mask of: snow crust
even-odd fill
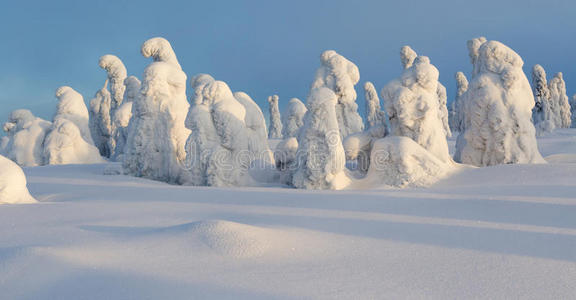
[[[51,122],[42,119],[34,116],[29,110],[21,109],[13,111],[10,115],[9,120],[4,124],[3,128],[7,135],[4,141],[4,145],[0,146],[0,154],[5,156],[21,166],[36,166],[44,164],[43,149],[43,144],[45,137],[51,126]]]
[[[183,71],[169,42],[165,38],[157,37],[147,41],[142,45],[141,52],[144,57],[151,57],[154,61],[145,68],[139,99],[133,103],[131,124],[129,128],[128,137],[123,160],[123,165],[126,173],[137,176],[173,183],[182,183],[185,177],[183,163],[186,159],[185,145],[190,132],[185,126],[185,121],[189,106],[186,96],[186,84],[187,76]]]
[[[358,107],[356,103],[357,95],[354,86],[358,83],[360,76],[358,67],[353,63],[333,50],[327,50],[320,56],[321,65],[317,70],[311,89],[319,89],[323,87],[330,89],[337,95],[337,102],[335,108],[341,139],[351,134],[363,131],[364,127],[363,120],[357,111]]]
[[[477,39],[468,42],[472,59],[475,63],[473,76],[467,91],[463,96],[464,126],[465,130],[458,137],[456,152],[454,157],[456,161],[477,166],[486,166],[499,164],[520,163],[544,163],[538,149],[535,136],[535,129],[531,121],[532,108],[534,107],[534,97],[527,79],[522,70],[523,61],[520,56],[508,47],[498,41],[489,41],[484,43],[477,49]]]

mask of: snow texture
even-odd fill
[[[89,113],[83,98],[82,95],[69,86],[62,86],[56,90],[55,96],[59,99],[56,112],[53,118],[54,122],[62,119],[69,120],[77,126],[83,139],[89,144],[93,145],[93,141],[90,133],[89,122]]]
[[[404,70],[400,78],[392,81],[383,88],[381,93],[390,122],[391,134],[397,136],[405,136],[410,138],[437,157],[441,162],[451,162],[447,144],[443,121],[439,118],[440,104],[438,97],[438,81],[439,71],[430,62],[429,58],[424,56],[418,56],[411,67]]]
[[[271,139],[275,139],[282,138],[282,129],[283,125],[282,125],[280,112],[279,107],[279,99],[278,95],[268,96],[269,110],[269,114],[270,120],[268,136]]]
[[[124,81],[125,89],[124,98],[121,105],[114,113],[113,118],[114,130],[113,134],[116,145],[115,150],[111,158],[115,161],[122,161],[123,156],[127,141],[128,138],[129,126],[132,115],[132,110],[133,104],[139,96],[141,85],[140,80],[134,76],[129,76]]]
[[[354,87],[358,82],[360,78],[360,74],[357,66],[353,63],[335,51],[331,50],[327,50],[320,56],[321,65],[316,72],[315,78],[311,89],[317,89],[325,87],[333,91],[337,96],[336,113],[341,139],[351,134],[363,131],[364,127],[363,120],[357,111],[358,107],[356,103],[357,94]]]
[[[25,174],[17,164],[4,156],[0,155],[0,204],[33,203],[37,201],[30,195],[27,186],[27,182]]]
[[[192,86],[195,90],[194,103],[187,118],[187,127],[191,129],[191,134],[187,142],[186,149],[188,159],[187,163],[190,175],[186,183],[194,185],[223,186],[241,186],[246,184],[249,179],[248,171],[253,155],[249,147],[264,149],[261,138],[262,128],[256,128],[263,125],[261,117],[255,111],[254,103],[249,103],[250,111],[248,112],[244,105],[235,98],[227,84],[221,81],[216,81],[208,75],[201,74],[192,79]],[[254,126],[250,131],[247,127],[245,121],[247,117]],[[248,102],[245,94],[241,95],[242,101]],[[265,151],[271,160],[271,151]]]
[[[570,108],[569,99],[566,93],[566,85],[561,72],[558,72],[549,83],[550,94],[550,98],[553,105],[556,123],[556,128],[570,128],[571,124],[571,112]]]
[[[466,77],[463,72],[456,72],[455,76],[457,87],[457,91],[455,99],[452,103],[451,116],[450,120],[451,122],[451,127],[453,131],[460,132],[464,130],[463,125],[463,117],[461,97],[467,91],[469,83]]]
[[[351,182],[345,172],[345,153],[341,141],[338,121],[336,113],[336,106],[339,97],[331,90],[325,87],[318,88],[312,88],[307,100],[307,105],[308,111],[305,116],[304,123],[298,139],[298,147],[295,171],[292,182],[295,187],[305,189],[343,189]]]
[[[133,103],[132,116],[123,163],[125,172],[134,176],[143,177],[170,183],[182,183],[184,175],[183,163],[186,159],[185,145],[190,132],[185,126],[185,121],[189,106],[186,96],[186,86],[187,76],[183,71],[169,42],[165,38],[158,37],[147,40],[142,46],[141,52],[144,57],[151,57],[154,61],[145,68],[139,99]]]
[[[303,124],[304,116],[307,111],[306,105],[296,98],[293,98],[289,101],[287,111],[282,115],[283,121],[283,135],[284,139],[298,136],[299,131]]]
[[[95,96],[90,102],[90,114],[89,123],[91,134],[95,145],[99,150],[101,156],[110,157],[116,144],[111,139],[112,131],[111,108],[112,98],[110,93],[107,88],[108,80],[106,80],[104,86],[97,92]]]
[[[43,143],[46,135],[51,126],[51,122],[42,119],[34,116],[29,110],[21,109],[12,112],[8,121],[2,126],[8,135],[5,140],[5,144],[1,148],[0,154],[5,156],[21,166],[36,166],[44,164],[43,151]]]
[[[539,152],[535,136],[535,129],[531,121],[531,117],[534,100],[530,85],[522,70],[523,61],[519,55],[508,47],[498,41],[488,41],[481,45],[476,52],[471,51],[470,57],[475,57],[474,73],[467,92],[462,96],[463,102],[465,129],[458,137],[455,156],[456,161],[477,166],[484,166],[515,163],[543,163],[544,161]],[[473,40],[467,44],[474,44]],[[468,46],[473,50],[477,48]]]

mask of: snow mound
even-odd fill
[[[24,173],[18,165],[7,158],[0,155],[0,204],[15,203],[34,203],[36,201],[30,194],[26,186],[27,184],[26,178]]]
[[[273,241],[278,238],[278,234],[273,230],[258,227],[229,221],[217,220],[207,220],[179,225],[164,229],[161,233],[187,233],[192,239],[196,239],[204,244],[220,255],[236,257],[254,257],[261,256],[267,252],[271,247]]]
[[[446,176],[452,168],[452,163],[443,161],[411,139],[406,137],[398,136],[393,136],[375,141],[373,147],[370,160],[371,161],[370,168],[366,176],[362,181],[367,185],[373,187],[385,185],[397,187],[420,186],[428,186],[436,182]]]

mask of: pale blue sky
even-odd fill
[[[149,38],[161,35],[170,41],[188,77],[198,73],[208,73],[228,83],[234,91],[246,91],[265,109],[266,97],[274,92],[280,95],[281,109],[292,96],[304,100],[318,63],[318,57],[323,50],[334,49],[358,65],[362,81],[373,81],[378,90],[402,71],[398,55],[400,47],[406,44],[411,45],[419,54],[429,56],[440,71],[441,82],[448,88],[449,99],[454,98],[454,72],[461,70],[468,74],[471,68],[467,57],[466,40],[480,35],[503,42],[515,50],[524,58],[526,72],[536,63],[543,65],[550,77],[556,72],[563,71],[570,97],[576,90],[576,1],[521,1],[489,0],[472,2],[459,0],[439,1],[344,1],[340,0],[322,1],[133,1],[118,0],[114,1],[25,1],[4,3],[0,15],[1,56],[0,73],[0,118],[2,122],[12,109],[27,108],[43,118],[51,118],[56,104],[53,90],[62,85],[69,85],[81,92],[87,103],[105,81],[105,72],[98,67],[98,58],[105,54],[115,54],[125,62],[129,74],[139,76],[149,61],[139,54],[140,45]],[[359,105],[363,109],[363,93],[361,84],[356,87],[359,92]]]

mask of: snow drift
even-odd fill
[[[519,55],[502,43],[495,41],[491,41],[481,44],[476,53],[476,46],[470,48],[470,55],[474,63],[474,73],[467,92],[463,96],[464,126],[465,130],[458,136],[455,158],[456,161],[477,166],[483,166],[513,163],[543,163],[544,161],[538,150],[535,134],[535,129],[531,121],[532,108],[534,107],[534,98],[528,81],[522,70],[523,61]],[[467,43],[476,45],[477,41]]]

